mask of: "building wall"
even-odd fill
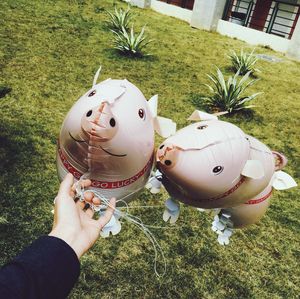
[[[290,40],[290,44],[289,48],[287,52],[287,56],[288,56],[295,59],[300,60],[300,22],[298,22],[295,29],[292,39]]]
[[[230,37],[239,39],[253,45],[257,45],[268,46],[277,51],[286,52],[289,46],[290,40],[274,35],[265,33],[251,28],[245,27],[223,20],[219,20],[217,30],[219,33]]]
[[[279,11],[278,9],[277,17],[273,26],[271,33],[286,38],[290,37],[290,29],[293,25],[295,16],[299,8],[293,5],[300,4],[300,0],[295,0],[289,4],[285,3],[279,3],[278,5]],[[261,5],[261,2],[266,3],[265,0],[255,0],[254,3],[253,10],[250,15],[248,27],[260,30],[266,32],[269,23],[271,18],[271,15],[275,7],[275,1],[273,1],[267,5],[266,20],[261,19],[261,9],[257,6]],[[242,13],[247,15],[247,8],[249,4],[252,0],[242,0],[244,1],[237,0],[233,0],[233,6],[235,7],[234,12]],[[231,19],[231,22],[239,24],[242,24],[242,22],[235,19]],[[259,22],[263,26],[257,26]]]
[[[196,28],[214,31],[216,31],[218,22],[218,20],[222,17],[224,9],[226,2],[226,0],[209,0],[211,1],[203,0],[195,0],[193,10],[193,12],[191,20],[191,26]]]
[[[247,27],[241,26],[242,22],[235,21],[231,22],[227,21],[221,19],[226,0],[195,0],[193,10],[191,10],[168,4],[164,2],[156,0],[131,0],[140,4],[139,7],[147,7],[149,2],[151,1],[151,8],[163,14],[181,19],[187,22],[192,26],[198,28],[203,28],[207,30],[215,30],[221,34],[242,40],[253,45],[257,45],[268,46],[276,51],[284,52],[290,57],[300,60],[300,17],[298,23],[297,22],[297,18],[294,22],[290,20],[293,13],[297,13],[298,7],[288,5],[287,3],[280,3],[279,7],[282,11],[277,14],[280,18],[280,23],[290,26],[295,26],[296,22],[297,24],[292,37],[289,33],[290,29],[280,24],[274,24],[273,29],[273,33],[277,30],[282,31],[282,37],[278,35],[266,33],[267,26],[270,20],[270,16],[267,17],[265,28],[261,28],[262,31]],[[246,13],[246,8],[237,7],[234,11],[239,12]],[[300,4],[300,0],[286,0],[284,1],[293,4]],[[238,6],[240,0],[234,0],[234,4]],[[251,1],[250,0],[243,0],[247,2],[242,5],[244,6]],[[250,22],[253,15],[253,11],[250,17]],[[273,2],[270,11],[270,13],[274,5]],[[262,0],[253,0],[256,2]]]
[[[151,8],[156,11],[166,15],[178,18],[185,21],[189,23],[191,19],[192,14],[192,10],[187,9],[183,8],[173,5],[168,4],[161,1],[153,0],[151,0]]]

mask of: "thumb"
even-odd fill
[[[71,186],[72,188],[74,179],[72,174],[70,173],[68,173],[65,177],[63,181],[61,182],[57,197],[59,198],[63,198],[67,196],[70,196]]]
[[[102,216],[98,219],[98,223],[101,230],[108,222],[109,222],[115,210],[116,200],[116,198],[111,198],[109,202],[109,205],[106,210],[103,216]]]

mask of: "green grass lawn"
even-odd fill
[[[104,9],[113,9],[113,1],[105,0],[88,1],[83,0],[51,1],[3,0],[0,5],[0,86],[8,87],[12,90],[0,99],[1,110],[0,115],[1,207],[0,216],[7,220],[8,224],[0,224],[0,264],[7,262],[34,239],[50,231],[52,222],[51,209],[58,185],[55,162],[56,142],[62,122],[67,112],[76,100],[91,87],[93,75],[101,63],[103,69],[100,80],[108,78],[127,78],[141,89],[147,98],[159,93],[159,115],[173,118],[180,128],[188,124],[187,118],[195,108],[201,108],[197,100],[198,96],[207,94],[207,88],[201,84],[208,82],[205,74],[213,71],[215,64],[227,75],[231,75],[229,59],[225,56],[231,50],[252,50],[246,43],[209,32],[193,29],[187,23],[147,10],[134,8],[135,26],[140,29],[146,22],[148,35],[155,40],[148,48],[154,56],[138,60],[120,56],[112,49],[112,33],[105,28],[104,21],[108,19]],[[108,239],[100,239],[91,251],[82,258],[82,269],[80,279],[69,298],[300,298],[300,199],[299,188],[274,193],[270,209],[261,222],[247,229],[236,231],[228,247],[219,246],[215,235],[210,228],[212,218],[187,206],[183,207],[181,216],[175,226],[166,225],[162,220],[163,202],[167,197],[166,193],[154,196],[145,190],[133,204],[132,213],[142,218],[144,223],[164,228],[152,230],[163,249],[167,262],[167,274],[159,280],[155,275],[153,268],[153,250],[147,238],[132,225],[125,223],[120,234]],[[300,64],[266,48],[257,47],[256,52],[284,58],[278,63],[259,61],[257,67],[262,71],[258,76],[261,80],[251,87],[250,92],[265,92],[254,101],[254,113],[221,117],[239,126],[247,133],[256,137],[273,149],[283,153],[290,159],[285,171],[299,180],[299,156]],[[137,207],[144,204],[162,207],[141,210]],[[126,5],[115,1],[120,7]],[[157,144],[162,140],[157,137]]]

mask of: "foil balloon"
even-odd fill
[[[171,197],[166,201],[166,209],[163,216],[164,220],[173,223],[179,218],[179,201],[198,208],[212,210],[217,214],[212,227],[219,235],[219,243],[227,243],[234,227],[242,227],[257,222],[264,214],[269,204],[269,199],[271,195],[272,187],[281,190],[296,186],[295,181],[287,174],[280,170],[285,166],[287,160],[282,154],[272,151],[265,145],[253,137],[247,135],[238,127],[230,123],[218,120],[217,116],[198,111],[195,111],[188,120],[201,121],[192,124],[178,131],[163,142],[159,147],[156,155],[158,171],[154,177],[149,180],[147,187],[154,193],[158,192],[162,182]]]
[[[68,113],[63,123],[58,141],[57,154],[57,171],[61,181],[68,172],[73,174],[76,179],[89,178],[92,182],[92,188],[106,198],[116,197],[118,202],[128,202],[134,198],[147,182],[153,165],[154,147],[154,130],[166,137],[175,130],[175,125],[171,120],[163,118],[157,116],[157,95],[147,101],[141,91],[134,85],[126,80],[120,80],[108,79],[96,85],[101,67],[95,76],[92,88],[85,93],[73,106]],[[111,232],[116,235],[121,229],[118,219],[113,218],[102,235],[106,236]]]

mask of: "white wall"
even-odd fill
[[[291,40],[290,41],[289,50],[288,48],[287,56],[288,56],[295,59],[300,60],[300,21],[298,21],[295,29]]]
[[[178,7],[179,6],[172,5],[159,1],[155,0],[151,0],[151,8],[156,11],[163,14],[174,17],[178,18],[187,22],[190,22],[192,14],[192,10],[190,10]]]
[[[150,1],[152,0],[129,0],[129,1],[127,0],[126,2],[129,2],[131,5],[140,7],[141,8],[146,8],[150,6]]]
[[[245,27],[223,20],[219,20],[217,30],[219,33],[233,38],[234,37],[241,40],[253,45],[259,45],[268,46],[277,51],[286,52],[289,46],[290,40],[274,35],[265,33],[254,29]]]

